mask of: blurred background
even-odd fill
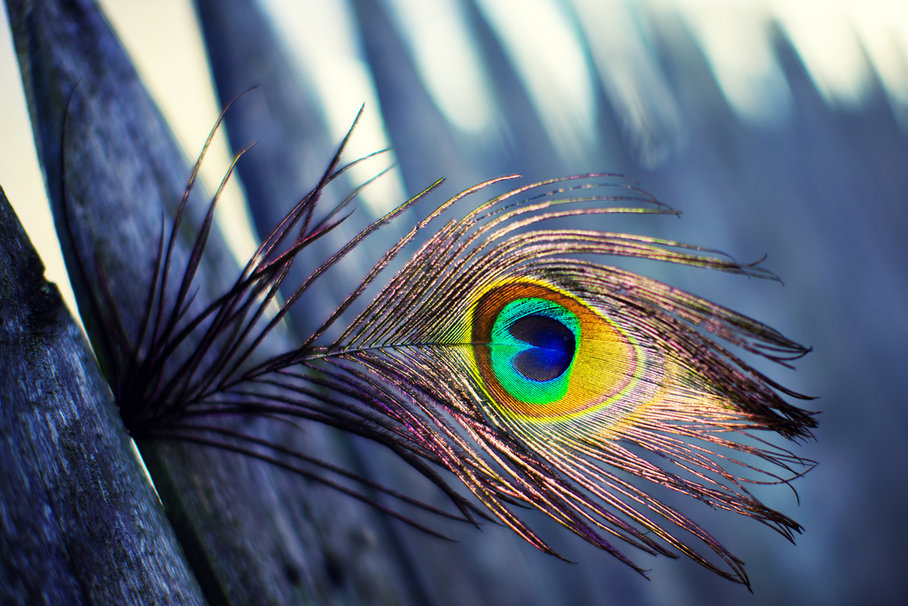
[[[366,109],[347,158],[390,146],[398,166],[365,194],[361,213],[380,214],[443,175],[449,195],[487,178],[515,172],[533,180],[590,171],[618,172],[631,176],[657,198],[684,213],[682,218],[645,218],[626,228],[722,250],[743,263],[763,258],[785,285],[660,267],[649,273],[755,317],[815,350],[793,370],[759,365],[787,387],[820,397],[806,406],[822,410],[817,440],[795,450],[821,464],[796,484],[799,500],[783,486],[757,491],[762,498],[806,526],[795,547],[749,520],[717,515],[706,524],[747,566],[754,594],[686,563],[634,557],[652,571],[650,583],[608,556],[567,537],[555,546],[577,563],[567,564],[524,548],[512,565],[571,580],[573,594],[539,595],[540,603],[690,604],[697,603],[782,604],[899,603],[908,590],[904,505],[908,490],[908,399],[901,381],[908,354],[908,4],[897,0],[446,0],[322,1],[270,0],[250,3],[265,19],[257,37],[230,44],[224,36],[243,15],[217,2],[170,0],[153,3],[108,1],[101,4],[189,157],[195,158],[223,103],[253,84],[261,88],[249,95],[270,101],[273,88],[288,87],[295,104],[269,104],[256,119],[227,124],[237,148],[258,139],[264,151],[284,127],[308,133],[304,150],[281,155],[287,204],[313,184],[363,103]],[[6,20],[0,29],[0,182],[43,257],[49,279],[69,291],[37,160]],[[249,218],[258,196],[275,195],[276,184],[243,175],[242,166],[219,220],[241,259],[256,245]],[[205,164],[204,175],[213,190],[233,155],[223,135]],[[515,577],[495,580],[501,592],[487,603],[506,603]],[[489,541],[500,535],[465,529],[459,541]],[[257,48],[279,47],[280,58],[257,56]]]

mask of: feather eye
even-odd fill
[[[300,349],[298,361],[363,396],[360,400],[395,421],[441,464],[451,470],[501,520],[541,550],[555,553],[510,507],[514,501],[529,503],[589,541],[642,572],[610,542],[609,535],[651,554],[684,555],[730,579],[748,583],[742,563],[702,528],[658,494],[661,487],[761,521],[790,539],[800,525],[764,505],[745,488],[748,483],[785,482],[811,464],[751,433],[763,429],[791,438],[807,437],[815,422],[810,414],[785,402],[781,394],[802,397],[781,388],[720,345],[711,335],[781,362],[803,356],[807,350],[759,322],[646,277],[600,263],[590,257],[622,256],[656,260],[772,279],[773,275],[757,266],[743,266],[720,255],[679,243],[632,235],[566,228],[544,228],[546,222],[605,214],[673,212],[617,180],[600,174],[529,185],[504,194],[437,230],[339,339],[327,346]],[[441,213],[491,182],[459,194],[422,223],[370,273],[364,287],[405,243],[429,230]]]
[[[589,306],[552,287],[532,282],[511,282],[495,286],[481,296],[471,310],[471,333],[468,341],[473,344],[473,362],[487,400],[505,415],[530,421],[567,420],[587,412],[590,408],[604,406],[627,389],[634,375],[636,356],[633,345],[615,326]]]

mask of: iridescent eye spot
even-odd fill
[[[483,388],[494,404],[510,413],[539,419],[578,414],[608,402],[627,386],[636,371],[637,355],[631,342],[617,327],[586,304],[558,290],[533,282],[516,282],[492,287],[481,296],[473,308],[471,337],[475,366]]]

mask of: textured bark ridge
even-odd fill
[[[0,580],[0,602],[7,604],[32,603],[62,604],[145,603],[201,604],[205,602],[170,525],[146,477],[142,473],[112,399],[84,337],[60,298],[56,286],[43,280],[44,268],[7,200],[0,189],[0,422]]]
[[[109,335],[110,314],[103,304],[116,309],[125,335],[138,334],[163,222],[169,228],[191,170],[123,49],[96,6],[87,0],[27,2],[8,1],[8,11],[39,152],[67,265],[85,324],[103,368],[109,368],[113,350]],[[288,473],[236,454],[189,444],[147,441],[138,443],[190,564],[208,600],[215,603],[260,604],[297,603],[359,603],[387,598],[395,603],[408,591],[396,561],[382,555],[365,522],[367,507],[324,487],[313,486]],[[213,232],[197,277],[192,312],[204,308],[239,272],[218,234]],[[178,284],[208,200],[197,187],[174,251],[172,283]],[[316,427],[306,433],[307,444],[327,459],[342,460],[344,449],[335,434]],[[269,427],[252,427],[241,418],[235,426],[271,442],[280,442]],[[277,336],[263,351],[284,347]]]

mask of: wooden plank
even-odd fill
[[[0,189],[0,432],[0,580],[0,604],[93,604],[142,603],[203,604],[204,600],[149,481],[141,470],[110,393],[82,333],[63,303],[56,286],[43,280],[44,268],[1,189]]]
[[[7,4],[36,138],[63,250],[86,327],[104,367],[110,370],[118,352],[111,331],[114,309],[128,339],[139,333],[162,222],[169,226],[190,172],[167,127],[105,19],[89,0],[36,2],[19,0]],[[192,444],[146,440],[138,443],[185,552],[207,599],[214,603],[264,604],[305,603],[398,603],[405,591],[394,585],[396,576],[387,574],[382,557],[375,554],[370,529],[363,523],[362,508],[350,510],[348,497],[244,456]],[[200,268],[190,314],[198,312],[236,278],[239,270],[215,232]],[[206,205],[205,195],[196,188],[185,225],[178,237],[170,280],[177,284]],[[228,426],[273,442],[277,439],[267,424],[234,418]],[[336,447],[334,435],[317,427],[304,434],[308,447],[321,452]],[[287,346],[279,336],[263,345],[265,353]],[[103,303],[109,297],[112,309]]]

